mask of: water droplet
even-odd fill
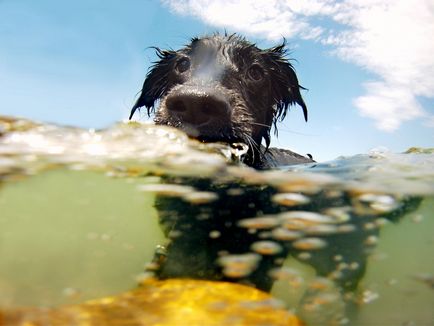
[[[181,236],[182,235],[182,231],[178,230],[171,230],[170,232],[169,230],[168,237],[170,239],[175,239]]]
[[[256,241],[258,242],[254,242],[251,246],[251,250],[263,255],[274,255],[282,251],[282,249],[281,245],[276,242],[272,241]]]
[[[138,186],[138,190],[145,192],[151,192],[160,195],[165,196],[178,197],[183,196],[192,192],[194,192],[194,188],[187,186],[172,184],[147,184]]]
[[[240,188],[232,188],[227,190],[227,194],[230,196],[239,196],[244,194],[244,190]]]
[[[337,226],[336,231],[338,233],[348,233],[353,232],[357,229],[356,226],[355,226],[351,224],[345,224]]]
[[[346,207],[337,207],[329,208],[324,210],[324,214],[331,217],[335,218],[335,222],[338,223],[342,223],[346,222],[350,220],[350,215],[349,213],[351,209],[351,207],[344,206]]]
[[[306,311],[311,312],[315,312],[324,309],[330,305],[336,302],[340,299],[339,295],[337,293],[321,292],[309,298],[307,302],[303,305],[303,309]]]
[[[311,289],[320,290],[324,290],[332,288],[334,286],[332,281],[324,277],[318,277],[314,279],[308,284],[308,287]]]
[[[268,216],[264,216],[252,218],[243,219],[238,222],[238,226],[245,228],[254,229],[269,229],[279,225],[279,221],[277,217],[278,216],[270,215]]]
[[[373,235],[366,237],[365,244],[368,245],[376,245],[378,242],[378,237]]]
[[[101,240],[106,241],[110,241],[112,238],[112,236],[108,234],[103,234],[100,236]]]
[[[286,206],[293,206],[306,204],[310,202],[310,198],[306,196],[298,193],[280,193],[278,194],[277,194],[272,197],[272,201],[278,204]]]
[[[312,258],[312,257],[311,253],[307,252],[302,252],[298,254],[297,257],[301,260],[306,261]]]
[[[332,280],[339,280],[343,275],[341,271],[337,270],[333,271],[327,276]]]
[[[212,239],[216,239],[220,237],[221,236],[221,232],[217,230],[214,230],[209,233],[209,237]]]
[[[339,263],[337,266],[337,270],[341,271],[349,268],[349,265],[347,263],[343,262]]]
[[[75,288],[69,287],[63,289],[62,293],[65,297],[72,298],[76,298],[80,296],[81,292],[81,291]]]
[[[318,224],[320,225],[315,225],[309,226],[307,227],[303,230],[305,234],[310,235],[328,235],[337,233],[338,228],[334,225]]]
[[[277,228],[273,230],[272,230],[271,234],[274,239],[282,241],[291,241],[297,239],[299,239],[303,234],[300,232],[296,231],[288,230],[284,228]]]
[[[377,218],[374,223],[378,227],[382,227],[390,223],[390,221],[388,219],[384,218]]]
[[[398,280],[396,279],[391,278],[393,279],[388,279],[386,282],[387,285],[389,286],[393,286],[397,284],[398,282]]]
[[[288,282],[291,287],[292,288],[296,288],[300,287],[303,283],[304,282],[303,278],[299,275],[298,271],[292,268],[286,267],[280,267],[282,268],[277,268],[270,270],[269,275],[269,276],[275,280],[283,280]]]
[[[235,278],[240,278],[245,277],[252,273],[256,269],[257,265],[261,258],[261,256],[257,254],[249,253],[245,253],[247,254],[231,255],[223,256],[218,258],[218,262],[223,268],[223,274],[228,277]]]
[[[364,193],[366,194],[359,195],[357,198],[360,202],[369,205],[370,208],[376,213],[386,213],[391,211],[397,208],[398,204],[394,197],[393,197],[389,195],[385,195],[369,193]]]
[[[305,238],[294,241],[292,244],[293,247],[300,250],[316,250],[321,249],[327,246],[327,242],[324,240],[319,238],[315,238],[311,237],[313,238]]]
[[[370,303],[378,299],[379,298],[379,294],[370,290],[364,290],[362,294],[360,299],[361,303],[368,304],[366,303]]]
[[[414,223],[420,223],[423,219],[423,215],[421,214],[416,214],[411,217],[411,218]]]
[[[280,214],[280,218],[282,226],[290,230],[302,230],[309,226],[320,224],[330,224],[335,223],[334,219],[328,216],[313,212],[303,211],[291,211]]]
[[[377,225],[371,222],[367,223],[366,222],[363,226],[363,229],[366,230],[371,230],[376,229],[377,226],[375,226]]]
[[[206,204],[217,200],[218,198],[217,194],[216,194],[212,192],[199,191],[195,192],[191,192],[184,195],[182,197],[184,200],[193,204]]]

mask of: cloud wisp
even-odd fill
[[[434,3],[430,0],[419,0],[416,6],[413,1],[405,0],[307,0],[303,1],[275,0],[259,0],[254,2],[246,0],[162,0],[166,5],[178,14],[192,15],[213,26],[224,27],[275,41],[283,37],[292,38],[300,38],[321,43],[329,48],[341,59],[355,64],[372,73],[377,78],[364,84],[367,93],[355,99],[354,103],[361,115],[373,119],[380,130],[389,131],[397,130],[403,122],[423,117],[427,121],[434,121],[433,115],[423,108],[418,100],[420,96],[434,98],[434,43],[431,38],[434,33]]]

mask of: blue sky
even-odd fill
[[[294,106],[279,129],[279,139],[272,139],[272,145],[292,149],[302,154],[311,153],[318,161],[330,160],[342,155],[364,153],[381,146],[395,152],[403,151],[411,146],[430,147],[434,146],[434,26],[434,4],[429,0],[419,0],[417,7],[412,0],[371,0],[357,1],[311,0],[298,3],[282,0],[247,1],[179,0],[152,1],[140,0],[80,0],[68,1],[46,0],[0,0],[0,114],[89,128],[103,128],[126,118],[141,86],[148,67],[156,58],[149,46],[178,48],[187,43],[190,37],[220,31],[239,32],[261,47],[270,47],[286,37],[300,81],[308,90],[303,95],[309,109],[309,122],[305,123],[300,109]]]

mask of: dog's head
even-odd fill
[[[138,108],[146,107],[149,115],[159,103],[154,120],[157,124],[167,125],[182,129],[191,136],[204,141],[245,142],[253,151],[258,151],[263,138],[268,148],[270,141],[270,130],[277,121],[284,118],[290,105],[297,104],[302,107],[305,119],[307,122],[307,109],[300,93],[301,88],[293,67],[286,57],[285,43],[269,49],[262,50],[238,35],[216,35],[200,38],[193,38],[190,44],[178,51],[155,49],[160,60],[153,65],[147,75],[140,96],[131,111],[130,119]]]

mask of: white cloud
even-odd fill
[[[235,1],[227,0],[161,0],[174,11],[179,14],[196,16],[211,25],[224,27],[236,30],[253,35],[258,35],[273,40],[280,40],[282,36],[289,37],[294,37],[299,36],[307,39],[316,38],[324,31],[321,27],[311,25],[306,18],[309,15],[316,15],[321,13],[330,11],[326,1],[311,0],[305,1],[301,4],[294,5],[289,2],[278,0],[258,0],[254,1],[246,0],[239,0]]]
[[[434,43],[432,39],[434,34],[434,2],[430,0],[346,0],[342,1],[330,0],[306,0],[302,1],[278,0],[259,0],[255,1],[243,0],[163,0],[171,9],[180,14],[197,16],[210,25],[224,27],[248,34],[265,37],[271,40],[276,40],[282,37],[310,39],[332,47],[334,53],[344,60],[354,63],[377,75],[378,80],[366,84],[366,94],[353,101],[362,115],[374,119],[378,128],[387,131],[397,130],[403,122],[420,117],[431,118],[417,101],[417,96],[434,97]],[[340,25],[339,31],[333,30],[325,25],[321,25],[316,18],[329,19]]]
[[[367,91],[366,95],[359,97],[354,100],[354,104],[359,110],[362,116],[370,117],[375,120],[377,128],[386,131],[392,131],[397,129],[402,122],[416,118],[424,115],[422,108],[416,100],[414,95],[410,89],[399,85],[389,84],[382,82],[371,82],[365,84]]]

